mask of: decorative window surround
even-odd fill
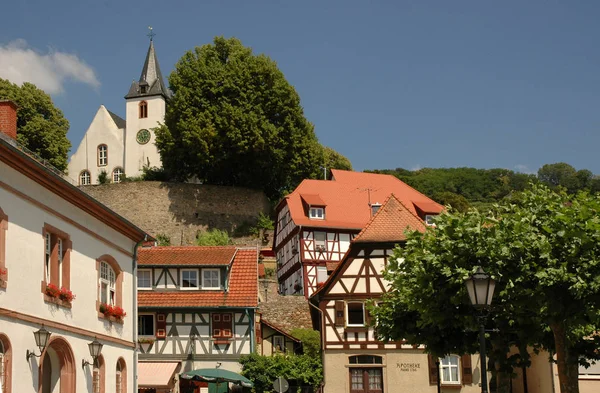
[[[69,235],[53,226],[46,223],[42,230],[42,237],[44,244],[43,277],[41,288],[41,292],[45,295],[48,284],[53,284],[59,289],[63,288],[70,289],[70,257],[72,245]]]
[[[8,269],[6,266],[6,242],[8,223],[8,217],[0,207],[0,288],[7,289],[8,275]]]
[[[114,317],[106,315],[102,312],[100,312],[100,305],[102,304],[101,297],[101,270],[102,262],[107,263],[112,269],[115,275],[114,290],[114,295],[113,306],[122,308],[122,298],[123,272],[118,263],[112,256],[106,254],[96,259],[97,283],[97,293],[96,308],[98,313],[98,317],[104,319],[111,321],[109,322],[123,323],[123,319],[118,319]]]

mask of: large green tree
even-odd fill
[[[529,359],[528,347],[545,349],[556,356],[561,393],[578,393],[578,365],[599,357],[600,338],[595,334],[600,328],[600,198],[583,193],[575,195],[552,191],[545,186],[535,186],[484,215],[474,210],[463,213],[444,212],[438,219],[435,226],[424,234],[412,233],[404,248],[397,248],[385,276],[393,284],[382,305],[373,311],[379,321],[378,330],[382,337],[393,339],[404,338],[410,343],[425,343],[432,354],[472,352],[477,349],[476,333],[468,333],[477,326],[462,282],[480,265],[498,281],[496,293],[488,320],[489,326],[498,330],[489,335],[492,356],[497,362],[496,374],[499,392],[509,392],[511,368],[527,366]],[[518,354],[509,356],[510,345],[519,347]]]
[[[273,60],[263,54],[257,55],[235,38],[216,37],[214,42],[187,52],[178,62],[168,81],[174,96],[168,106],[164,124],[156,130],[156,143],[161,155],[164,168],[176,180],[185,180],[193,176],[209,184],[232,185],[262,189],[270,198],[276,198],[286,191],[292,190],[303,179],[316,177],[321,173],[319,167],[323,164],[324,152],[316,137],[313,125],[305,118],[298,93],[288,82]]]
[[[47,161],[59,170],[65,171],[67,167],[67,156],[72,145],[66,136],[69,128],[69,122],[64,116],[61,110],[54,106],[51,97],[31,83],[25,83],[20,86],[0,78],[0,99],[6,99],[14,101],[19,107],[17,114],[17,140],[26,147]]]

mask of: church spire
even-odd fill
[[[125,98],[131,98],[145,96],[152,96],[161,95],[168,99],[172,95],[166,86],[159,65],[154,46],[153,39],[155,34],[150,26],[148,36],[150,39],[150,43],[146,57],[139,80],[138,82],[133,82],[128,93]]]

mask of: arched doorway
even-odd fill
[[[61,337],[52,337],[42,355],[40,360],[39,381],[39,393],[76,393],[76,376],[75,361],[71,347],[65,339]]]
[[[10,343],[7,336],[3,334],[0,334],[0,392],[5,393],[11,393],[11,387],[12,383],[11,379],[12,365],[12,349]]]

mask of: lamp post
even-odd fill
[[[485,332],[486,312],[491,303],[493,297],[495,286],[495,281],[479,266],[477,271],[469,278],[465,282],[471,303],[479,312],[478,320],[480,325],[479,328],[481,376],[482,393],[488,393],[487,378]]]
[[[36,355],[33,351],[27,350],[26,355],[27,363],[31,357],[41,357],[42,354],[48,342],[51,335],[49,331],[45,329],[43,325],[39,330],[38,330],[33,333],[34,335],[35,341],[40,351],[40,355]]]

